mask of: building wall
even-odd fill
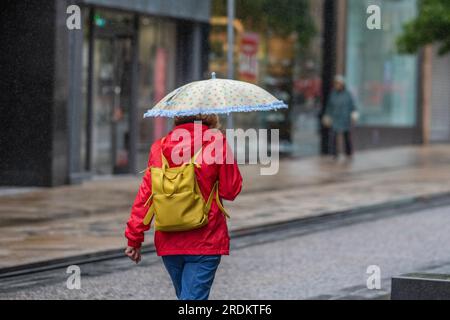
[[[65,111],[64,106],[67,96],[64,90],[64,79],[60,78],[63,65],[57,58],[63,48],[57,45],[57,37],[61,35],[55,31],[58,25],[56,14],[58,6],[57,1],[3,1],[0,13],[3,28],[0,37],[2,48],[0,55],[2,70],[0,86],[1,125],[0,156],[0,185],[31,185],[48,186],[61,183],[57,173],[66,170],[66,163],[60,155],[65,153],[67,143],[58,139],[53,139],[55,135],[66,131]]]
[[[2,115],[0,122],[2,129],[0,139],[0,185],[54,186],[69,183],[75,183],[91,175],[91,172],[82,172],[86,169],[84,158],[89,158],[81,150],[88,139],[82,133],[88,131],[83,119],[89,115],[86,111],[89,90],[84,82],[88,83],[89,75],[85,76],[89,69],[83,61],[90,57],[83,45],[87,38],[83,31],[68,30],[66,26],[67,6],[74,4],[98,4],[104,8],[109,6],[122,12],[128,11],[134,16],[141,11],[140,16],[156,17],[148,14],[164,13],[172,17],[163,17],[176,23],[189,24],[192,33],[191,40],[179,56],[172,52],[173,59],[178,59],[189,52],[188,56],[202,55],[193,65],[199,70],[188,69],[189,74],[183,74],[183,79],[200,78],[204,67],[205,54],[203,37],[209,17],[209,0],[131,1],[116,1],[48,0],[44,1],[8,0],[2,2],[0,17],[2,23],[0,61],[2,68],[2,76],[0,80],[0,111]],[[132,126],[136,131],[142,114],[135,115]],[[129,167],[130,172],[135,172],[138,160],[129,158],[134,162]],[[175,86],[180,80],[174,78],[178,74],[173,70],[174,77],[167,77]],[[134,141],[130,148],[137,148],[138,138],[129,138]],[[201,49],[191,53],[195,44]],[[153,105],[149,101],[148,108]]]
[[[430,139],[431,142],[446,142],[450,141],[450,54],[443,56],[438,56],[438,46],[433,46],[432,58],[431,97],[431,108]]]

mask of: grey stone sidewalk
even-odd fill
[[[406,147],[364,152],[357,154],[353,162],[336,162],[318,157],[301,160],[281,160],[279,174],[272,176],[260,176],[258,166],[241,166],[244,180],[243,192],[234,203],[226,202],[232,217],[228,225],[234,230],[293,219],[312,216],[406,199],[450,192],[450,145],[434,145],[426,147]],[[67,186],[50,189],[31,189],[21,192],[0,192],[0,268],[73,256],[124,247],[126,242],[123,236],[124,227],[129,215],[130,208],[140,182],[140,176],[127,176],[94,180],[75,186]],[[150,232],[146,238],[146,244],[151,243],[153,238]]]

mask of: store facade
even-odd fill
[[[154,140],[162,136],[170,127],[170,122],[165,119],[143,119],[142,115],[155,103],[179,85],[194,80],[199,80],[203,75],[203,62],[207,53],[200,48],[206,48],[202,41],[206,38],[209,20],[209,1],[173,1],[169,4],[161,2],[159,7],[145,1],[141,3],[154,7],[148,7],[149,14],[139,6],[140,11],[113,10],[95,5],[102,5],[105,1],[86,0],[86,32],[84,36],[84,64],[85,80],[86,110],[87,116],[82,116],[81,131],[79,156],[82,162],[73,171],[88,175],[132,173],[143,170],[147,164],[149,147]],[[132,5],[127,6],[121,2],[125,9],[132,10]],[[117,0],[115,9],[121,9]],[[74,150],[75,158],[78,150]]]
[[[251,128],[258,129],[279,129],[280,149],[282,156],[309,156],[318,154],[319,136],[318,128],[322,94],[321,89],[324,0],[308,0],[307,14],[300,18],[310,17],[316,31],[307,44],[300,42],[295,32],[284,34],[275,34],[268,28],[258,28],[254,21],[259,19],[264,20],[264,15],[271,14],[266,12],[259,12],[261,17],[251,15],[245,18],[237,18],[234,23],[235,36],[234,61],[234,79],[250,82],[262,87],[289,105],[289,109],[267,112],[241,113],[232,114],[234,127],[246,130]],[[211,20],[209,67],[210,72],[215,72],[221,77],[227,77],[227,18],[214,12]],[[239,153],[247,152],[249,148],[257,148],[257,145],[246,145],[244,149],[234,150]]]
[[[414,55],[400,54],[396,46],[396,39],[402,33],[403,24],[415,17],[418,12],[418,3],[414,0],[338,0],[336,8],[336,23],[338,32],[335,39],[340,39],[336,44],[337,59],[336,72],[345,74],[348,88],[353,95],[360,113],[360,120],[355,129],[355,142],[358,149],[376,148],[421,143],[423,137],[422,108],[422,90],[423,82],[421,76],[423,60],[419,54]],[[368,15],[367,8],[371,5],[378,5],[381,10],[381,29],[368,29],[367,24]]]
[[[289,104],[289,110],[273,112],[233,115],[235,127],[244,129],[255,128],[280,129],[280,151],[289,156],[308,156],[328,153],[330,144],[328,138],[330,134],[329,129],[323,127],[320,120],[332,87],[335,73],[345,75],[348,88],[353,95],[360,113],[360,119],[354,129],[354,141],[357,150],[423,143],[427,125],[424,113],[424,88],[427,84],[423,77],[424,60],[422,54],[407,55],[398,53],[396,40],[402,31],[403,25],[418,15],[418,0],[309,0],[309,15],[314,24],[316,31],[310,42],[306,45],[292,37],[278,37],[268,32],[255,32],[244,19],[235,21],[236,40],[235,47],[235,77],[240,80],[253,82],[265,88]],[[210,36],[210,70],[226,76],[226,31],[224,17],[213,17],[212,30]],[[381,16],[381,31],[367,28],[368,9],[372,5],[379,5]],[[436,115],[444,114],[443,108],[431,110],[431,116],[437,124]],[[447,136],[445,130],[432,129],[432,136]],[[440,101],[438,96],[433,92],[433,100]]]
[[[29,87],[3,91],[19,97],[7,111],[17,126],[10,125],[7,139],[2,142],[2,147],[13,148],[20,158],[5,153],[6,162],[0,168],[1,185],[27,185],[50,186],[79,182],[97,176],[134,173],[146,168],[149,148],[153,141],[163,135],[170,129],[171,123],[164,119],[143,119],[142,115],[167,93],[183,83],[200,79],[206,74],[210,9],[210,0],[119,1],[115,0],[48,0],[33,4],[23,0],[7,6],[1,15],[7,15],[11,25],[6,27],[3,33],[11,56],[2,55],[17,71],[8,76],[8,83],[28,83]],[[66,25],[69,5],[77,5],[81,10],[82,29],[69,30]],[[27,124],[19,115],[38,109],[41,115],[32,127],[27,129]],[[25,52],[18,47],[20,37],[27,40],[32,52]],[[20,134],[33,136],[34,141],[25,141],[22,150]],[[30,64],[26,70],[21,65],[39,59],[39,63]],[[26,78],[30,73],[34,75],[33,82]]]

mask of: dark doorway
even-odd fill
[[[92,39],[91,70],[92,74],[91,83],[90,120],[90,141],[89,145],[90,151],[90,171],[94,174],[118,174],[131,172],[132,164],[131,147],[130,132],[133,114],[132,97],[132,89],[135,29],[134,16],[130,14],[118,13],[106,11],[96,11],[93,17],[94,34]]]

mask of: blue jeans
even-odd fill
[[[174,286],[177,298],[180,300],[207,300],[211,289],[215,274],[221,259],[221,255],[171,255],[167,256],[162,256],[163,262],[170,276]]]

